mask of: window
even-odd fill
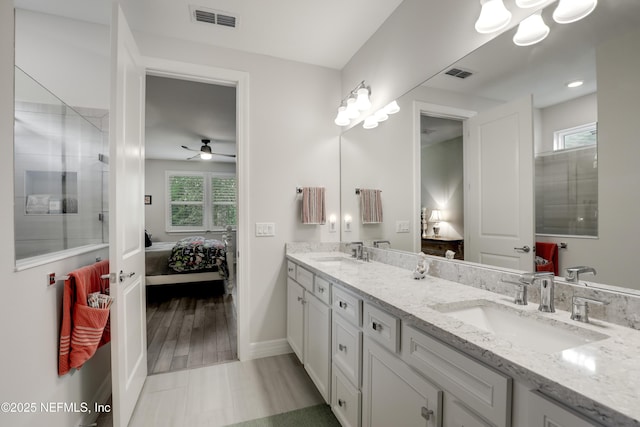
[[[237,216],[236,179],[234,175],[228,175],[204,172],[167,172],[167,231],[202,231],[222,229],[229,225],[237,225]]]
[[[590,123],[583,125],[554,132],[554,151],[584,147],[597,145],[597,123]]]

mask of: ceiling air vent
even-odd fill
[[[237,17],[227,12],[224,12],[191,5],[190,7],[192,20],[196,22],[211,24],[231,28],[236,28],[238,21]]]
[[[445,74],[463,79],[464,79],[472,75],[473,73],[469,71],[464,70],[457,68],[451,68],[451,69],[445,72]]]

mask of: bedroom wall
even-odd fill
[[[300,225],[300,199],[295,190],[296,186],[325,186],[327,213],[339,216],[340,205],[339,192],[339,128],[333,122],[336,107],[341,97],[339,71],[275,58],[171,39],[162,39],[134,32],[142,55],[241,71],[249,73],[249,99],[248,114],[249,130],[248,169],[249,207],[249,230],[238,230],[248,234],[249,245],[239,258],[245,273],[249,307],[239,307],[248,311],[250,317],[249,334],[250,347],[248,357],[256,357],[290,351],[286,339],[286,276],[284,244],[291,241],[338,241],[340,233],[329,233],[328,225],[320,226]],[[275,222],[275,237],[255,237],[255,222]]]
[[[229,163],[207,162],[195,160],[191,161],[177,161],[149,159],[145,161],[145,195],[152,195],[152,205],[145,205],[145,227],[148,232],[152,234],[152,241],[176,241],[184,237],[194,235],[194,233],[166,233],[166,184],[165,171],[197,171],[218,172],[236,174],[236,167],[235,163]],[[211,232],[207,233],[195,233],[197,234],[219,239],[222,233],[220,232]]]
[[[104,347],[79,371],[60,378],[57,373],[57,360],[62,288],[62,282],[48,288],[45,280],[47,273],[54,272],[60,276],[80,266],[94,262],[96,256],[108,257],[107,249],[76,256],[19,272],[14,271],[13,222],[13,203],[3,203],[0,207],[0,215],[6,225],[0,228],[0,288],[0,323],[2,327],[2,349],[0,360],[2,382],[0,386],[0,402],[75,402],[91,402],[106,399],[110,393],[110,345]],[[0,138],[2,142],[4,155],[0,157],[0,193],[6,195],[13,195],[13,69],[14,41],[13,2],[0,2],[0,69]],[[67,427],[90,422],[83,414],[69,412],[45,413],[39,411],[35,413],[0,414],[0,424],[15,426],[38,426]],[[88,93],[97,88],[83,86],[81,81],[70,74],[65,78],[79,85],[78,90]],[[69,35],[78,27],[67,21],[64,26]],[[50,48],[48,37],[38,41],[41,47]],[[59,63],[47,63],[48,68],[56,68]],[[99,29],[96,34],[105,34]]]

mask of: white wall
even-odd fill
[[[250,352],[257,354],[261,348],[286,348],[286,274],[284,262],[284,244],[289,241],[339,241],[339,233],[330,233],[327,226],[309,226],[300,224],[300,199],[295,191],[296,186],[325,186],[327,196],[327,215],[339,213],[339,129],[333,122],[337,100],[341,99],[340,88],[340,73],[335,70],[194,43],[188,43],[173,39],[159,39],[135,33],[142,55],[209,66],[244,71],[249,74],[249,157],[249,181],[243,184],[248,185],[250,193],[249,219],[252,229],[238,231],[248,233],[250,237],[247,257],[240,254],[239,261],[248,274],[249,307],[239,307],[250,312]],[[274,237],[255,237],[254,226],[256,222],[274,222],[276,233]]]
[[[62,283],[49,288],[45,283],[46,273],[54,272],[61,276],[79,266],[92,263],[97,255],[107,258],[107,250],[70,258],[20,272],[14,272],[13,226],[13,203],[5,203],[0,206],[0,215],[8,226],[0,227],[0,241],[5,242],[0,248],[0,308],[2,328],[2,351],[0,357],[2,383],[0,387],[0,402],[75,402],[90,402],[108,397],[110,390],[110,345],[103,347],[96,354],[81,370],[60,378],[57,373]],[[7,196],[13,194],[13,63],[14,41],[13,2],[0,2],[0,56],[6,60],[0,61],[0,139],[4,143],[3,155],[0,159],[0,191]],[[81,422],[82,414],[64,412],[53,414],[39,413],[1,414],[1,424],[15,426],[31,426],[44,425],[58,427],[74,426]]]
[[[540,153],[553,151],[554,137],[554,132],[561,130],[591,123],[597,122],[597,94],[593,93],[556,105],[541,109],[539,117],[541,125],[540,133],[540,138],[536,138],[535,153]]]

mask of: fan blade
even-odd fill
[[[200,156],[200,154],[195,154],[197,155],[187,158],[187,160],[191,160],[197,158],[201,157]],[[190,151],[194,151],[196,150],[192,150]]]
[[[181,145],[181,147],[187,150],[196,152],[200,152],[200,150],[198,150],[192,149],[184,145]]]
[[[237,156],[234,154],[229,154],[217,153],[213,152],[210,154],[215,155],[223,156],[236,158],[235,157]]]

